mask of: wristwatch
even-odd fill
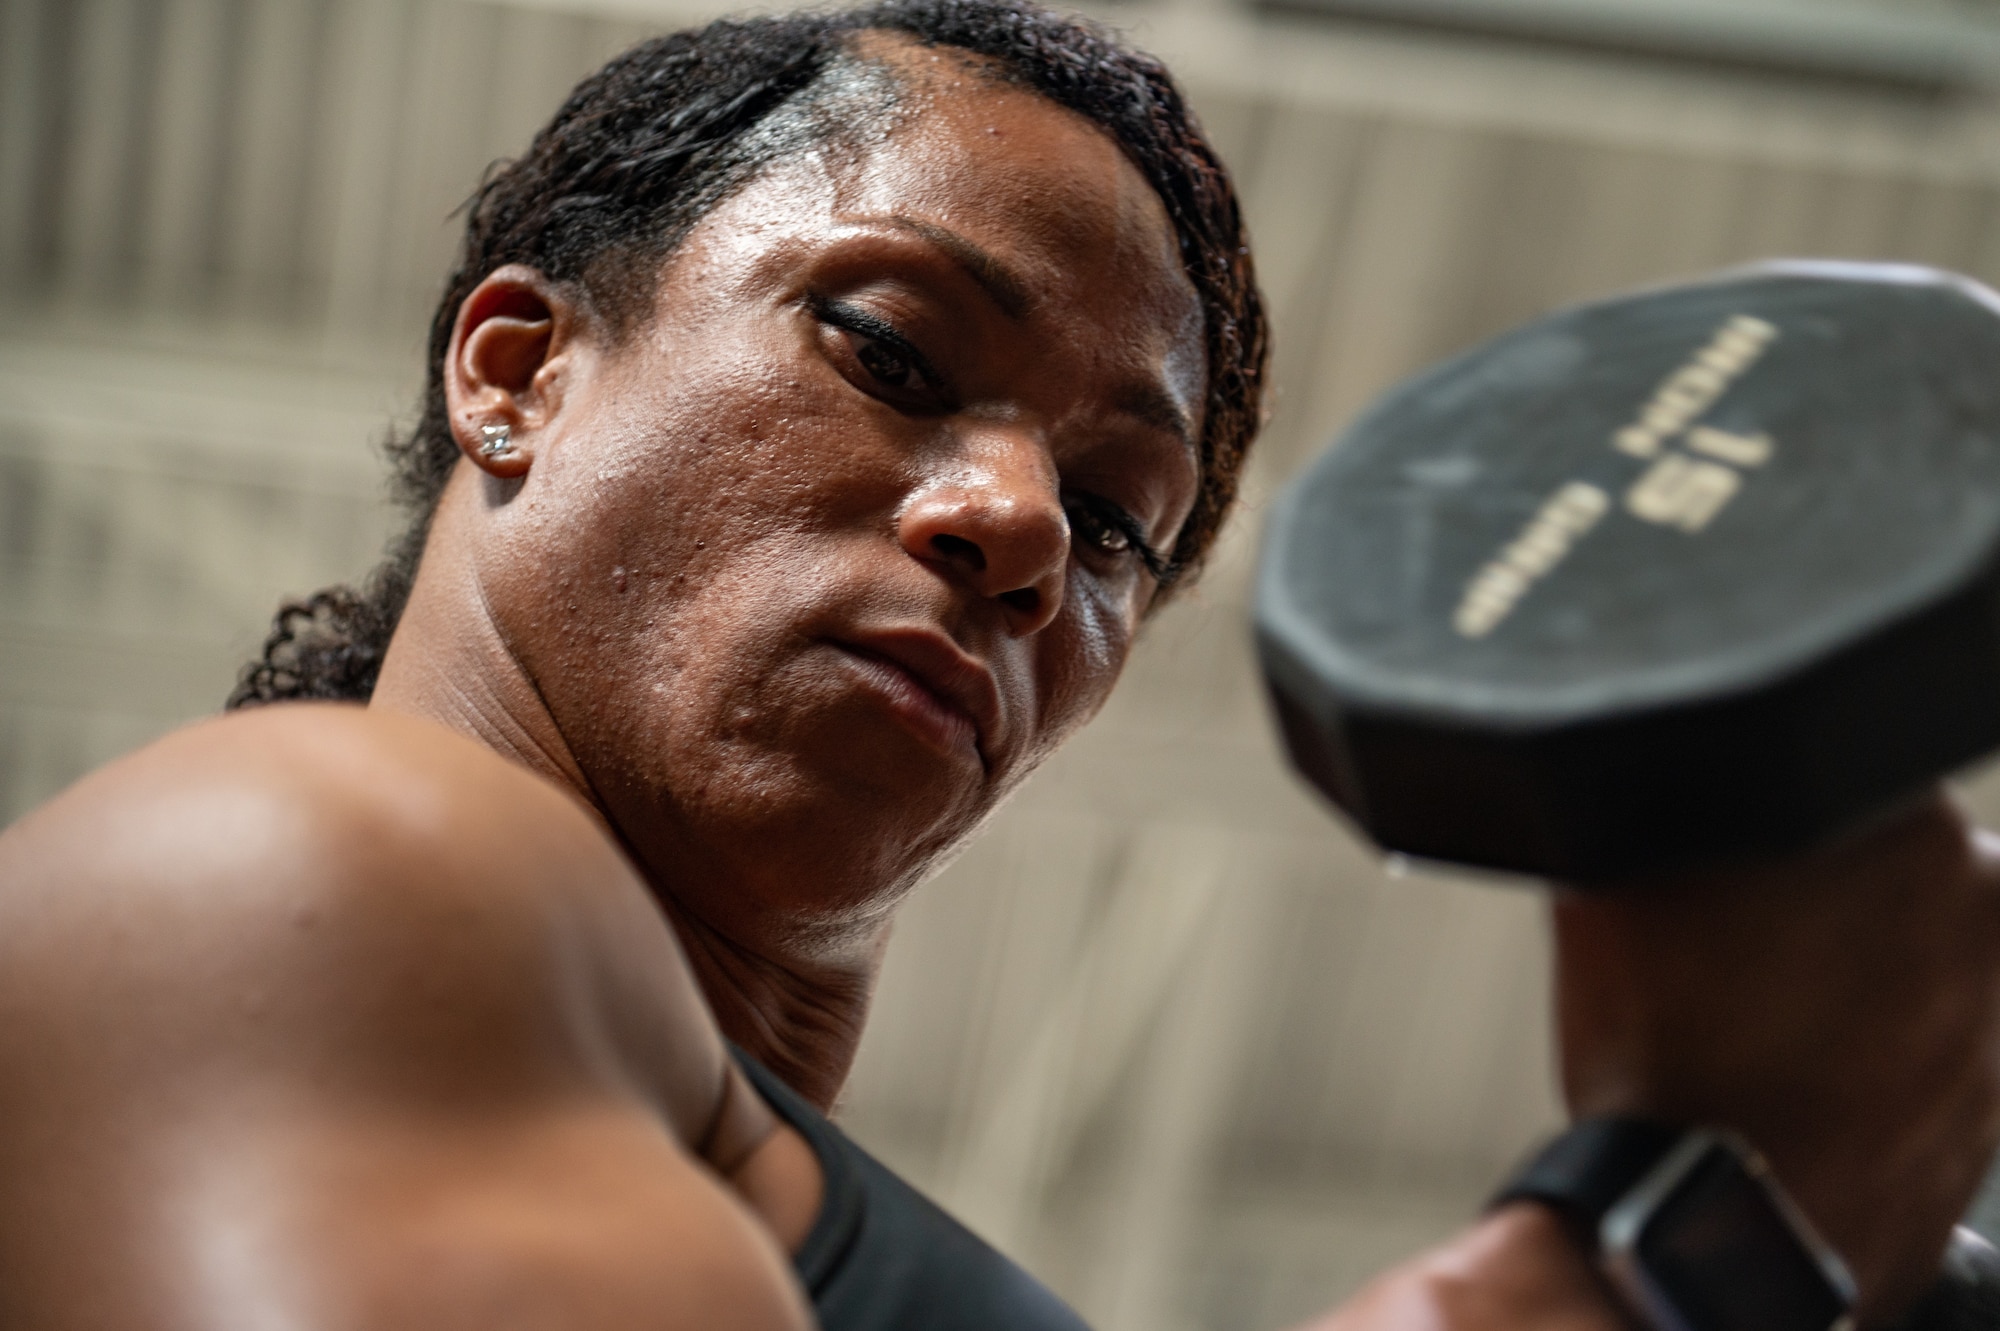
[[[1608,1116],[1579,1122],[1532,1158],[1495,1197],[1492,1205],[1531,1199],[1555,1209],[1629,1311],[1653,1331],[1850,1331],[1855,1288],[1850,1272],[1779,1187],[1761,1156],[1731,1133]]]

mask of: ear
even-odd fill
[[[510,263],[487,275],[460,305],[445,358],[444,383],[449,420],[460,449],[474,465],[496,478],[515,479],[525,475],[532,465],[537,437],[560,409],[567,362],[582,328],[581,313],[571,295],[532,268]]]

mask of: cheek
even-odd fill
[[[545,645],[534,670],[546,694],[564,694],[573,725],[618,716],[612,725],[631,725],[640,713],[658,738],[661,726],[683,735],[737,729],[756,676],[791,650],[794,631],[813,604],[826,597],[852,539],[885,525],[899,491],[895,459],[878,446],[826,379],[780,338],[761,348],[742,335],[701,340],[735,349],[727,358],[679,348],[652,357],[674,371],[643,365],[607,380],[556,441],[519,521],[509,563],[539,584],[527,593],[536,620],[560,631],[522,635]]]
[[[1129,597],[1110,595],[1089,579],[1073,575],[1059,622],[1043,635],[1042,696],[1046,700],[1034,760],[1037,764],[1101,709],[1122,672],[1135,635],[1137,616]]]
[[[783,533],[825,524],[834,504],[849,506],[868,491],[866,460],[833,447],[845,433],[836,427],[830,395],[800,364],[796,346],[747,347],[749,338],[717,336],[702,340],[740,349],[726,360],[675,347],[651,358],[671,366],[672,373],[631,373],[602,394],[600,406],[563,441],[548,478],[549,506],[591,546],[599,563],[613,557],[635,572],[670,573],[682,581],[702,582],[739,553]]]

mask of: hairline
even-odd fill
[[[965,70],[1000,86],[1026,93],[1087,124],[1127,158],[1127,148],[1110,128],[1055,100],[996,57],[891,27],[858,27],[837,33],[835,50],[813,78],[728,146],[719,180],[687,215],[653,239],[609,245],[589,262],[575,284],[590,317],[614,349],[654,325],[663,314],[661,292],[673,262],[690,235],[719,208],[799,156],[829,145],[859,150],[868,136],[884,139],[910,120],[899,95],[871,104],[868,118],[843,121],[823,114],[837,93],[828,87],[844,73],[879,73],[902,93],[921,91],[911,76],[915,72],[887,55],[861,49],[866,44],[888,41],[903,50],[952,52]],[[1168,403],[1164,413],[1143,406],[1130,409],[1187,445],[1201,474],[1204,425],[1197,428],[1178,404]],[[611,270],[629,279],[642,267],[649,274],[636,300],[605,300],[598,283]],[[800,121],[820,123],[821,131],[789,142],[762,156],[756,150],[787,131],[800,129]],[[914,219],[892,218],[938,244],[940,229]],[[1204,363],[1202,401],[1204,418],[1216,367]],[[1193,290],[1205,322],[1209,315],[1184,260],[1179,261],[1180,271]],[[1030,305],[1028,292],[1016,292],[1003,306]],[[1144,172],[1139,173],[1164,210],[1167,203]],[[947,245],[954,259],[978,266],[977,260]],[[1177,230],[1170,215],[1163,220],[1179,251]],[[1177,546],[1192,510],[1171,542]]]

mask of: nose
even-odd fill
[[[1010,631],[1023,637],[1047,627],[1061,608],[1071,538],[1053,462],[1038,442],[1010,433],[995,432],[977,441],[948,473],[927,482],[909,498],[898,518],[898,535],[907,552],[1000,606]]]

